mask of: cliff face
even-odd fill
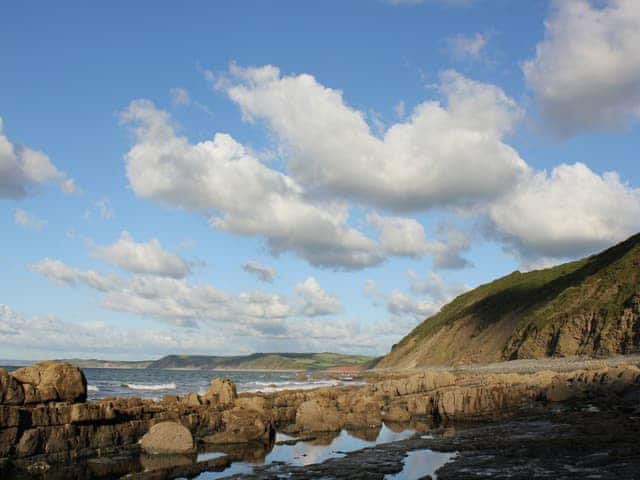
[[[459,296],[435,315],[426,320],[400,342],[378,363],[377,368],[408,368],[432,365],[446,365],[472,363],[486,363],[503,360],[557,356],[601,356],[640,352],[640,235],[637,235],[599,254],[577,261],[546,269],[524,273],[516,272]]]

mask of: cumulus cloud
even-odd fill
[[[541,115],[557,135],[567,137],[580,132],[598,130],[618,130],[640,115],[640,56],[637,49],[640,44],[640,3],[636,0],[609,0],[602,2],[587,0],[564,0],[554,2],[552,12],[546,23],[545,39],[537,46],[535,57],[524,64],[523,68],[527,81],[535,93]]]
[[[35,231],[39,231],[43,229],[47,222],[28,212],[22,209],[17,208],[14,212],[14,222],[22,227],[26,229]]]
[[[325,291],[314,277],[308,277],[305,281],[295,286],[295,292],[299,301],[298,310],[300,314],[312,317],[316,316],[340,313],[342,311],[342,307],[337,297]]]
[[[364,290],[365,295],[371,298],[375,306],[385,306],[388,312],[395,317],[410,317],[414,321],[421,320],[437,312],[441,306],[428,299],[416,299],[397,289],[393,289],[390,293],[386,293],[380,290],[373,280],[366,280]],[[409,329],[404,332],[408,333]]]
[[[571,165],[561,164],[549,172],[530,172],[527,180],[519,183],[507,194],[490,206],[488,214],[495,230],[524,258],[534,259],[540,256],[560,258],[584,255],[622,240],[640,230],[640,189],[634,189],[623,183],[615,172],[609,172],[599,176],[582,163]]]
[[[0,116],[0,198],[21,198],[31,194],[36,187],[50,183],[58,180],[63,191],[68,192],[74,182],[67,178],[66,174],[58,170],[52,163],[47,155],[23,145],[13,144],[6,135],[3,128],[3,120]]]
[[[412,270],[408,270],[407,275],[410,281],[410,289],[413,294],[425,296],[430,299],[436,304],[441,306],[451,301],[460,294],[469,289],[469,287],[465,285],[455,283],[451,284],[445,284],[440,276],[434,272],[428,272],[423,278]]]
[[[147,242],[135,242],[128,231],[123,231],[119,239],[114,244],[103,246],[96,246],[93,250],[93,256],[130,272],[163,276],[174,278],[183,278],[190,273],[190,264],[178,256],[165,250],[157,239],[152,239]]]
[[[84,270],[68,266],[59,260],[46,258],[32,265],[33,270],[41,274],[50,280],[60,285],[64,284],[74,286],[78,284],[83,284],[89,287],[103,292],[107,292],[120,287],[121,281],[117,276],[109,276],[93,270]]]
[[[133,355],[144,358],[144,355],[158,356],[168,353],[208,353],[212,351],[226,353],[230,347],[229,337],[214,334],[206,335],[195,335],[191,332],[182,329],[126,328],[118,328],[102,322],[70,322],[51,315],[28,317],[19,313],[6,305],[0,305],[0,347],[3,351],[10,350],[29,352],[30,358],[67,356],[72,355],[96,355],[96,353],[110,355],[122,355],[129,359]]]
[[[163,320],[174,325],[192,327],[197,326],[200,321],[220,323],[236,322],[250,328],[255,332],[278,331],[282,328],[282,319],[291,314],[291,307],[285,298],[279,295],[262,292],[241,293],[237,295],[226,292],[207,284],[190,285],[186,280],[135,274],[124,287],[110,292],[103,297],[101,304],[104,308],[121,311]]]
[[[367,221],[375,227],[379,233],[379,243],[388,255],[413,257],[417,258],[426,255],[433,256],[434,266],[438,268],[447,268],[452,269],[465,268],[471,264],[460,255],[470,247],[470,241],[464,233],[453,228],[443,228],[441,234],[445,240],[428,241],[422,224],[413,218],[383,216],[374,212],[367,215]]]
[[[280,294],[261,291],[230,293],[206,283],[193,284],[182,278],[145,274],[135,274],[126,279],[92,270],[84,270],[69,266],[61,261],[47,258],[33,265],[32,269],[57,284],[73,286],[83,284],[104,293],[100,304],[103,308],[157,319],[176,326],[196,327],[203,323],[235,323],[244,327],[246,334],[280,334],[287,328],[284,319],[306,316],[311,317],[339,313],[342,309],[336,297],[326,292],[312,276],[294,288],[294,299]]]
[[[383,259],[374,242],[347,224],[349,214],[347,205],[338,201],[311,203],[305,197],[303,188],[290,177],[266,166],[229,135],[220,133],[215,134],[213,140],[192,144],[184,137],[176,136],[167,113],[158,109],[148,100],[133,101],[122,117],[123,121],[135,123],[136,143],[126,155],[126,170],[132,189],[138,196],[174,206],[213,214],[210,221],[212,227],[238,234],[265,237],[273,254],[291,250],[315,265],[340,268],[359,268],[379,263]]]
[[[440,90],[445,102],[427,101],[418,105],[405,122],[391,125],[380,138],[371,132],[364,113],[346,105],[341,91],[323,86],[309,74],[282,76],[277,67],[242,68],[232,64],[229,78],[217,83],[241,109],[246,121],[264,120],[288,154],[288,167],[294,179],[312,191],[327,191],[368,204],[405,211],[426,209],[433,206],[456,204],[492,198],[500,194],[522,174],[526,166],[515,150],[503,142],[503,137],[511,131],[522,113],[514,101],[496,86],[475,82],[453,71],[444,72],[441,76]]]
[[[118,328],[104,322],[73,322],[64,320],[52,315],[27,317],[6,305],[0,305],[0,348],[4,351],[15,351],[30,358],[47,358],[65,356],[101,356],[145,359],[170,353],[199,354],[244,354],[259,351],[326,351],[327,343],[331,343],[333,352],[382,354],[403,334],[412,327],[398,322],[393,323],[381,322],[366,326],[352,320],[310,320],[304,323],[292,322],[280,332],[248,332],[244,325],[235,323],[211,326],[203,325],[197,335],[189,330],[178,328]]]
[[[443,305],[447,303],[464,291],[469,290],[467,286],[459,284],[445,284],[439,275],[433,272],[428,272],[424,278],[419,276],[415,271],[407,270],[407,276],[410,282],[410,289],[413,296],[396,289],[388,293],[381,291],[373,280],[367,280],[364,289],[364,294],[372,299],[375,306],[385,306],[388,312],[395,317],[411,317],[414,321],[420,321],[437,313]],[[405,334],[410,330],[406,329]]]
[[[258,263],[259,262],[249,261],[244,264],[242,268],[245,272],[249,273],[254,276],[259,280],[264,282],[271,283],[273,282],[277,274],[276,270],[272,267]]]

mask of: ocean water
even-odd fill
[[[306,389],[343,384],[339,380],[329,379],[313,379],[309,376],[308,380],[304,381],[296,380],[296,372],[274,372],[190,370],[138,369],[84,368],[84,372],[88,382],[88,396],[90,400],[112,397],[136,397],[154,399],[159,399],[164,395],[170,394],[183,395],[190,392],[205,393],[214,378],[228,378],[236,383],[238,391],[258,391],[269,392],[288,389]],[[16,370],[15,366],[5,367],[9,371]]]

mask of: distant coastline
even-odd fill
[[[333,371],[337,373],[352,373],[369,368],[375,364],[376,359],[368,356],[343,354],[327,352],[317,353],[286,353],[257,353],[241,356],[174,355],[168,355],[155,360],[144,360],[134,361],[122,360],[69,358],[58,360],[70,363],[80,368],[109,369],[132,369],[136,370],[155,369],[183,371],[255,372],[265,372],[284,373],[314,371]],[[34,361],[0,360],[0,364],[8,366],[22,366],[34,363]]]

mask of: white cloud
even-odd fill
[[[110,276],[91,270],[84,270],[68,266],[59,260],[46,258],[32,265],[32,269],[54,282],[61,285],[65,284],[72,286],[82,283],[89,287],[103,292],[107,292],[120,287],[122,281],[117,277],[112,275]]]
[[[439,311],[442,306],[469,288],[465,285],[455,284],[445,284],[439,275],[433,272],[427,273],[426,277],[422,278],[414,271],[408,269],[407,274],[410,281],[411,291],[417,298],[396,289],[387,294],[379,289],[373,280],[366,280],[364,290],[364,294],[372,299],[374,305],[379,306],[384,305],[389,313],[396,317],[411,318],[415,321],[421,321]],[[404,336],[411,329],[404,329]]]
[[[289,177],[264,165],[229,135],[217,133],[212,140],[190,144],[186,138],[176,136],[166,112],[160,111],[148,100],[133,101],[122,117],[124,121],[136,123],[136,143],[126,155],[127,176],[134,192],[139,196],[177,207],[206,212],[215,212],[209,221],[212,227],[238,234],[265,237],[272,252],[294,251],[314,265],[343,268],[360,268],[378,263],[383,260],[374,242],[347,224],[349,210],[345,204],[338,202],[309,203],[306,199],[302,187]]]
[[[299,300],[298,309],[299,313],[310,317],[340,313],[342,311],[342,307],[337,297],[325,291],[314,277],[308,277],[305,281],[295,286],[295,292]]]
[[[100,304],[103,308],[153,318],[181,327],[195,327],[203,323],[234,324],[242,327],[246,335],[281,335],[288,328],[285,320],[305,316],[311,317],[339,313],[342,309],[337,298],[323,290],[313,276],[294,288],[295,298],[288,298],[281,294],[258,291],[230,293],[205,283],[191,284],[183,279],[144,274],[135,274],[126,279],[90,270],[83,270],[69,266],[59,260],[45,258],[31,268],[57,284],[74,286],[80,283],[104,293]]]
[[[258,263],[259,262],[249,261],[242,266],[243,270],[250,274],[255,276],[258,280],[269,283],[273,282],[277,274],[276,270],[272,267]]]
[[[14,222],[18,225],[29,230],[38,231],[43,229],[47,222],[24,210],[19,208],[14,210]]]
[[[392,314],[400,316],[413,315],[417,320],[422,320],[434,314],[439,310],[440,306],[428,300],[416,300],[398,290],[394,289],[388,296],[387,310]]]
[[[67,178],[65,174],[57,169],[51,162],[48,156],[42,152],[30,149],[29,147],[12,143],[3,131],[3,120],[0,116],[0,198],[20,198],[28,195],[37,187],[55,181],[59,181],[64,192],[68,192],[70,181],[73,186],[73,181]]]
[[[117,328],[102,322],[71,322],[62,320],[54,316],[37,316],[29,318],[15,311],[6,305],[0,305],[0,348],[5,352],[9,350],[18,351],[29,359],[80,355],[84,356],[109,355],[143,358],[148,355],[158,356],[170,353],[209,353],[213,351],[223,353],[232,346],[228,343],[230,336],[210,334],[204,335],[194,335],[192,331],[181,329],[166,330],[162,329]]]
[[[451,301],[460,294],[469,289],[466,285],[456,284],[445,284],[440,276],[434,272],[428,272],[424,278],[420,277],[414,270],[408,270],[407,275],[410,281],[410,289],[413,294],[425,296],[430,299],[436,304],[441,306]]]
[[[28,317],[17,312],[6,305],[0,305],[0,349],[4,352],[16,352],[24,358],[57,358],[69,356],[138,359],[148,359],[171,353],[182,354],[244,354],[259,351],[325,351],[328,343],[332,346],[332,352],[381,354],[388,351],[389,346],[411,327],[398,321],[378,323],[366,327],[352,320],[309,320],[305,323],[293,322],[284,330],[276,333],[248,332],[244,326],[232,323],[210,326],[203,325],[197,333],[192,330],[177,328],[118,328],[103,322],[76,322],[66,321],[52,315]]]
[[[424,209],[434,206],[466,203],[495,197],[509,187],[526,170],[526,165],[514,149],[503,143],[503,137],[510,132],[522,113],[513,100],[497,87],[472,81],[453,71],[442,73],[440,90],[447,102],[427,101],[417,106],[406,122],[391,125],[381,138],[371,133],[364,113],[347,106],[340,91],[322,86],[312,75],[281,76],[277,67],[242,68],[232,64],[230,69],[231,78],[217,83],[242,110],[244,117],[249,121],[264,119],[280,141],[282,149],[288,153],[288,166],[293,178],[312,191],[329,192],[367,204],[407,211]]]
[[[566,137],[580,132],[598,130],[620,130],[631,120],[640,116],[640,56],[637,49],[640,44],[640,3],[636,0],[612,0],[595,2],[587,0],[564,0],[554,2],[551,16],[546,21],[545,39],[536,47],[536,56],[524,64],[523,68],[527,81],[535,93],[540,111],[547,125],[559,135]]]
[[[406,114],[406,106],[404,100],[399,100],[394,107],[394,111],[399,119],[404,119],[404,118]]]
[[[470,265],[468,261],[461,257],[461,253],[470,247],[470,242],[463,232],[452,228],[444,229],[444,241],[427,241],[423,225],[413,218],[382,216],[374,212],[367,215],[367,221],[379,231],[379,243],[388,255],[404,256],[417,258],[426,255],[433,255],[434,265],[438,268],[464,268]]]
[[[634,189],[624,184],[616,173],[610,172],[599,175],[580,162],[573,165],[561,164],[549,172],[531,172],[527,179],[517,184],[512,191],[489,207],[489,216],[495,229],[522,256],[529,259],[540,257],[573,257],[590,253],[625,239],[640,229],[640,189]]]
[[[277,294],[271,294],[264,292],[252,292],[235,295],[218,289],[208,284],[191,285],[184,280],[135,274],[124,288],[110,292],[103,297],[101,304],[104,308],[155,318],[180,326],[195,326],[201,321],[219,323],[240,323],[255,332],[277,332],[282,330],[283,326],[282,320],[291,314],[292,309],[285,298]]]
[[[138,243],[134,241],[129,232],[123,231],[119,239],[111,245],[103,246],[96,246],[93,250],[93,256],[99,258],[130,272],[156,275],[182,279],[190,273],[190,264],[178,256],[165,250],[157,239]]]
[[[459,34],[447,38],[446,43],[449,50],[454,59],[459,60],[470,60],[477,61],[483,59],[485,55],[485,51],[487,43],[487,36],[480,33],[476,33],[472,35]]]

